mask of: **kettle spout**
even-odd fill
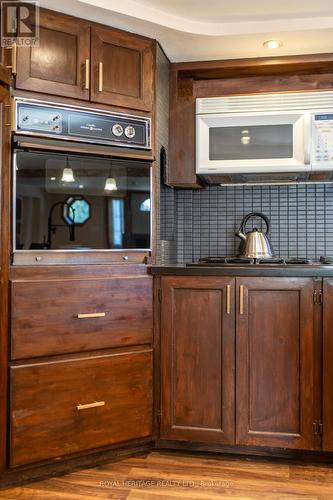
[[[236,234],[236,236],[245,241],[246,241],[246,237],[242,231],[238,231]]]

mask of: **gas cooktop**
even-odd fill
[[[257,259],[238,257],[226,257],[214,256],[212,257],[207,257],[201,258],[198,262],[186,264],[190,267],[199,266],[201,267],[206,266],[237,266],[252,265],[275,266],[299,266],[310,265],[314,266],[333,265],[333,257],[321,256],[318,262],[310,259],[297,257],[284,259],[285,258],[273,258]]]

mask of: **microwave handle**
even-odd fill
[[[312,114],[308,113],[305,113],[304,116],[304,164],[306,165],[310,165],[311,161],[311,157],[312,135]]]

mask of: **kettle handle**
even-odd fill
[[[250,218],[255,217],[259,217],[263,219],[265,221],[266,225],[266,234],[268,235],[270,232],[271,226],[270,221],[267,216],[266,217],[263,213],[257,212],[252,212],[250,213],[244,217],[243,222],[242,220],[240,231],[244,233],[245,233],[245,227]]]

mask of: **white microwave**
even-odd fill
[[[196,104],[196,171],[198,175],[231,174],[243,174],[298,173],[333,170],[333,92],[311,92],[307,93],[268,94],[197,99]]]

